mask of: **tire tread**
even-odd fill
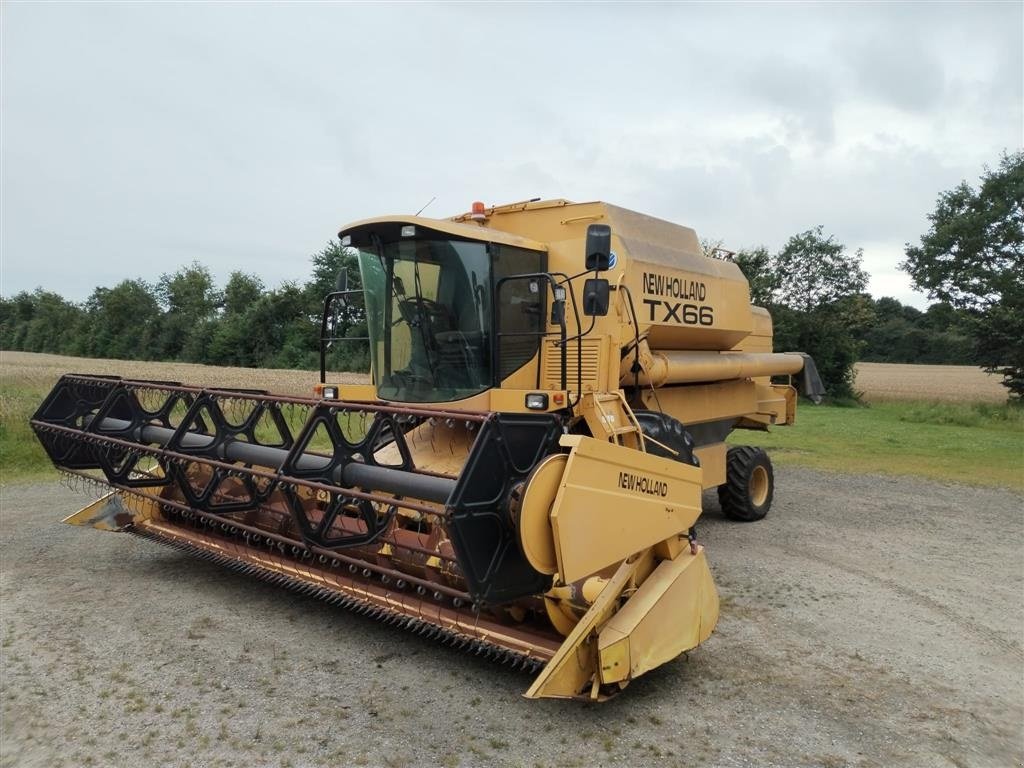
[[[774,476],[770,461],[763,449],[747,446],[735,446],[728,449],[726,464],[726,482],[718,488],[719,501],[724,514],[729,518],[744,522],[751,522],[761,519],[766,515],[774,494]],[[752,469],[763,460],[768,469],[770,485],[769,497],[762,509],[754,507],[749,497],[748,484]]]

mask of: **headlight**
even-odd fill
[[[548,406],[548,395],[545,393],[532,393],[525,396],[525,405],[527,409],[536,410],[546,410]]]

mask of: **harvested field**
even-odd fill
[[[313,371],[280,369],[263,369],[220,367],[185,363],[172,363],[83,358],[3,350],[0,354],[0,383],[4,388],[21,383],[50,388],[62,374],[70,372],[109,375],[131,378],[169,380],[188,385],[262,389],[277,393],[312,397],[312,387],[318,380],[318,373]],[[331,377],[340,383],[363,383],[369,380],[366,375],[347,373]]]
[[[300,370],[235,368],[182,363],[168,363],[82,358],[36,353],[2,351],[0,355],[0,384],[23,382],[51,386],[61,374],[69,371],[130,377],[175,380],[184,384],[265,389],[281,394],[310,395],[312,386],[317,380],[317,372]],[[1003,402],[1006,398],[1006,389],[1002,387],[1000,377],[971,366],[921,365],[879,363],[858,363],[856,367],[856,387],[868,401],[903,400],[929,400]],[[331,376],[340,383],[365,383],[369,377],[356,372]]]
[[[983,369],[971,366],[933,365],[922,365],[862,362],[856,365],[855,390],[863,393],[863,398],[869,402],[901,400],[928,400],[958,402],[1006,402],[1008,390],[1001,385],[1001,376],[986,373]]]
[[[266,390],[278,394],[313,397],[313,385],[319,381],[318,372],[303,370],[263,369],[219,367],[194,364],[95,359],[21,352],[0,351],[0,477],[7,481],[13,478],[52,477],[53,473],[43,451],[31,431],[28,420],[62,374],[71,372],[176,382],[191,386],[238,388]],[[366,375],[348,373],[331,376],[331,380],[340,383],[362,383],[368,380]]]

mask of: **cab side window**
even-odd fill
[[[506,280],[500,287],[500,295],[495,296],[495,304],[498,308],[499,327],[495,330],[502,335],[496,337],[498,363],[497,372],[499,382],[531,360],[538,352],[541,340],[540,333],[544,328],[547,287],[546,283],[539,279]],[[493,276],[495,288],[502,279],[516,275],[541,272],[546,270],[546,254],[503,245],[495,245]]]

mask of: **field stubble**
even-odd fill
[[[43,478],[54,474],[27,421],[63,373],[97,374],[127,378],[156,380],[194,386],[253,389],[301,397],[313,397],[313,386],[318,380],[318,373],[306,370],[260,369],[209,366],[194,364],[80,358],[46,354],[2,351],[0,355],[0,480]],[[366,383],[368,376],[356,373],[332,375],[332,381],[339,383]]]
[[[64,372],[110,375],[130,378],[172,381],[191,386],[207,386],[261,389],[280,394],[312,397],[312,388],[319,378],[315,371],[280,369],[260,369],[212,366],[195,364],[83,358],[23,352],[1,351],[0,356],[0,382],[6,392],[8,387],[28,387],[48,390]],[[331,377],[340,383],[364,383],[369,380],[365,374],[345,373]]]
[[[183,384],[264,389],[281,394],[310,395],[317,376],[312,370],[260,369],[211,366],[187,363],[173,363],[83,358],[23,352],[0,351],[0,382],[4,387],[21,385],[48,388],[65,372],[76,372],[178,381]],[[856,388],[868,402],[891,400],[926,400],[972,402],[1004,402],[1008,392],[1000,383],[1000,377],[973,366],[921,365],[861,362],[856,365]],[[359,373],[332,374],[332,379],[342,383],[366,383],[369,376]]]
[[[983,369],[971,366],[939,365],[923,365],[861,362],[856,365],[856,376],[854,389],[860,393],[867,402],[912,400],[916,401],[977,402],[1001,403],[1006,401],[1008,390],[1002,386],[1000,375],[986,373]]]

